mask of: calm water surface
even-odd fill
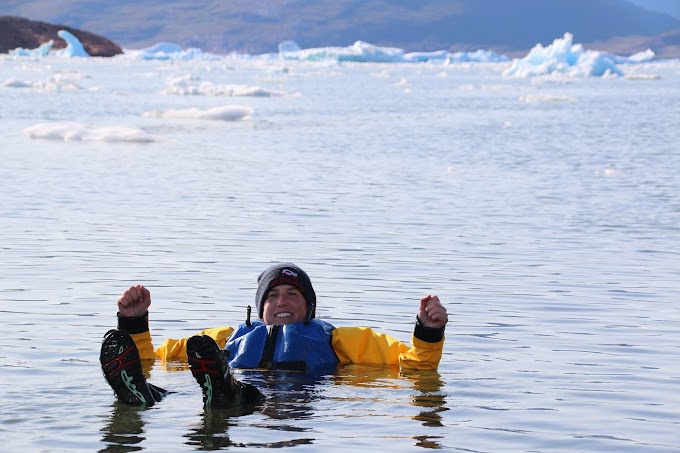
[[[678,289],[680,249],[680,64],[673,62],[623,68],[633,79],[519,80],[502,78],[503,65],[349,65],[240,62],[134,62],[122,60],[14,60],[0,56],[0,364],[0,440],[4,451],[173,451],[280,448],[310,451],[366,450],[403,451],[617,451],[680,452],[680,293]],[[319,299],[318,316],[336,325],[367,325],[409,342],[420,295],[438,293],[450,312],[444,356],[438,372],[404,373],[384,367],[349,366],[315,380],[301,375],[242,375],[266,382],[269,399],[258,411],[243,415],[202,409],[200,391],[183,362],[154,363],[150,381],[177,392],[149,410],[119,406],[101,374],[98,358],[101,336],[115,324],[115,299],[129,284],[144,283],[152,290],[151,328],[157,345],[166,337],[184,337],[207,327],[239,324],[254,299],[256,276],[270,261],[293,260],[311,274]],[[62,122],[140,128],[158,139],[150,143],[32,139],[22,130],[38,123]],[[255,85],[287,94],[269,97],[183,96],[164,94],[168,77],[188,75],[216,84]],[[243,104],[255,108],[252,120],[237,122],[159,119],[142,115],[146,111]],[[43,88],[4,86],[9,79],[45,84]]]

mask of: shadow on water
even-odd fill
[[[315,410],[315,403],[342,400],[354,402],[372,402],[371,392],[387,389],[399,391],[407,406],[415,407],[420,411],[410,417],[428,427],[443,427],[441,413],[447,410],[445,395],[442,391],[444,384],[437,371],[417,371],[401,372],[395,368],[351,365],[340,369],[335,374],[317,375],[295,372],[247,372],[238,377],[263,390],[267,397],[265,401],[255,406],[220,409],[213,408],[204,410],[199,423],[192,424],[184,436],[186,445],[197,450],[219,450],[231,447],[280,448],[314,444],[319,440],[309,434],[314,430],[305,422],[320,414],[324,409]],[[102,443],[107,444],[99,452],[130,452],[144,450],[145,433],[144,408],[127,406],[117,402],[112,405],[111,417],[102,429]],[[231,439],[229,430],[244,423],[239,418],[256,412],[265,416],[250,427],[258,429],[302,434],[295,438],[278,441],[273,439],[267,442],[239,442]],[[413,438],[417,447],[432,449],[442,448],[436,436],[418,436]],[[395,401],[390,401],[385,407],[388,412]],[[332,394],[342,395],[340,399]]]

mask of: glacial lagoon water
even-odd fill
[[[281,448],[303,451],[403,451],[680,452],[680,269],[680,64],[676,61],[623,66],[626,77],[511,78],[501,75],[510,63],[466,64],[395,64],[264,61],[140,61],[120,59],[15,59],[0,55],[0,390],[0,441],[3,451],[174,451]],[[367,325],[408,343],[420,295],[438,293],[450,312],[443,360],[437,372],[403,373],[391,368],[353,365],[311,382],[300,375],[265,374],[269,399],[261,409],[245,415],[203,410],[199,388],[182,362],[153,363],[150,381],[176,392],[149,410],[119,406],[103,378],[97,362],[101,338],[115,324],[116,296],[132,283],[145,283],[152,291],[151,328],[156,344],[213,326],[239,324],[254,299],[255,278],[267,263],[290,259],[308,271],[319,295],[318,317],[337,325]],[[252,116],[201,118],[195,113],[226,106]]]

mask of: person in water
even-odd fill
[[[293,263],[278,263],[269,267],[259,275],[255,303],[259,320],[250,322],[250,317],[237,328],[223,327],[208,329],[190,338],[166,340],[154,351],[148,321],[148,312],[151,302],[150,291],[142,285],[131,286],[118,299],[118,329],[108,331],[103,340],[100,359],[104,376],[113,389],[119,401],[127,404],[152,406],[169,392],[146,381],[139,359],[187,359],[193,376],[201,386],[205,407],[226,407],[255,403],[263,399],[262,393],[254,386],[242,383],[231,376],[230,368],[285,370],[315,372],[335,370],[336,366],[353,363],[398,365],[403,369],[427,370],[437,368],[442,355],[445,325],[449,322],[447,312],[436,295],[425,295],[420,301],[411,346],[366,327],[336,327],[315,317],[317,298],[308,274]]]

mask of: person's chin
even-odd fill
[[[297,322],[294,317],[288,317],[284,318],[275,318],[274,322],[272,323],[275,325],[285,325],[292,324],[296,322]]]

